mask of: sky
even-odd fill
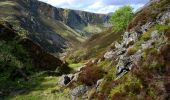
[[[38,1],[42,1],[52,5],[56,7],[63,8],[78,10],[81,10],[91,12],[105,14],[112,12],[113,12],[120,7],[124,5],[129,5],[133,7],[135,11],[141,7],[148,2],[150,1],[148,0],[40,0]]]

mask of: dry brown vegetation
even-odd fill
[[[104,71],[100,68],[96,66],[89,66],[85,67],[82,71],[82,72],[79,77],[79,80],[80,82],[89,86],[96,84],[97,81],[103,77],[104,73]]]
[[[146,7],[142,10],[143,11],[138,12],[131,22],[129,24],[127,28],[128,31],[133,28],[133,30],[136,26],[136,28],[144,23],[148,22],[149,21],[154,21],[156,19],[157,15],[161,13],[166,10],[170,3],[168,0],[162,0],[158,3],[154,3],[150,5],[152,6]]]

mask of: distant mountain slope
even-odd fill
[[[52,7],[52,6],[42,2],[40,2],[36,0],[1,0],[0,3],[0,19],[3,20],[10,22],[15,28],[13,29],[20,30],[20,28],[23,28],[27,33],[28,37],[32,40],[37,43],[47,51],[51,53],[61,52],[66,48],[69,46],[74,46],[80,43],[94,34],[100,32],[105,28],[104,23],[107,23],[109,18],[107,15],[97,14],[79,11],[64,9]]]
[[[122,32],[118,32],[116,33],[112,31],[112,28],[109,28],[109,29],[105,31],[100,33],[101,34],[96,34],[94,35],[83,43],[82,46],[81,46],[70,51],[71,53],[68,52],[68,56],[67,54],[66,59],[72,59],[73,62],[78,62],[84,60],[86,60],[97,57],[101,57],[101,56],[105,51],[106,53],[107,48],[109,48],[114,44],[111,44],[115,41],[117,41],[121,39]],[[74,54],[73,52],[74,50]]]

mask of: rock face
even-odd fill
[[[116,67],[116,71],[117,79],[121,77],[129,71],[131,70],[133,65],[137,65],[137,61],[138,63],[140,61],[143,54],[146,49],[153,48],[153,45],[160,39],[165,40],[163,41],[159,41],[160,43],[158,44],[167,44],[164,42],[168,39],[157,29],[151,31],[153,32],[150,33],[148,31],[156,25],[165,25],[167,20],[170,18],[170,15],[168,7],[163,13],[157,15],[156,19],[151,21],[151,20],[148,19],[146,23],[141,25],[140,27],[136,28],[137,27],[132,28],[129,32],[125,32],[123,35],[123,38],[121,42],[120,43],[116,42],[115,45],[116,48],[113,51],[111,55],[111,52],[109,56],[113,56],[114,53],[116,57],[118,62]],[[142,40],[141,47],[141,49],[134,46],[137,46],[133,44],[136,42],[141,42],[139,39],[141,39],[142,33],[149,34],[150,34],[150,36],[149,38],[143,41]],[[135,54],[130,55],[129,56],[127,48],[134,48],[139,49],[133,53]],[[157,49],[162,45],[159,45],[154,48]],[[160,1],[153,0],[152,3],[154,2],[158,2]],[[109,53],[107,51],[107,53],[105,55]],[[149,33],[145,33],[147,32]]]
[[[75,88],[70,92],[70,97],[71,95],[72,100],[76,100],[78,97],[82,95],[88,90],[88,86],[84,85],[79,85],[81,86],[78,86]]]
[[[84,30],[86,28],[90,27],[95,28],[93,27],[101,28],[99,29],[104,28],[104,23],[107,23],[109,18],[107,15],[90,13],[81,11],[70,10],[68,9],[56,8],[52,6],[37,0],[1,0],[0,3],[4,4],[0,9],[1,11],[5,10],[5,13],[2,12],[0,16],[3,19],[8,18],[10,19],[6,19],[14,26],[21,27],[28,32],[27,36],[35,43],[39,45],[46,51],[52,53],[56,53],[57,56],[59,56],[59,53],[62,53],[64,48],[65,50],[67,47],[74,46],[85,40],[87,38],[94,34]],[[9,1],[12,5],[6,5]],[[103,27],[98,27],[98,26],[102,26]],[[14,13],[9,13],[12,12]],[[17,29],[19,28],[14,28]]]
[[[72,81],[75,76],[72,74],[68,74],[70,75],[62,75],[59,80],[58,83],[60,86],[66,86]]]

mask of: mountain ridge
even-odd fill
[[[93,34],[100,33],[102,30],[107,28],[108,27],[103,24],[108,22],[108,16],[104,15],[97,14],[79,11],[69,10],[67,9],[57,8],[45,3],[37,1],[38,0],[2,0],[1,3],[0,14],[1,12],[0,18],[7,21],[17,27],[22,27],[23,29],[27,31],[27,36],[44,48],[47,51],[53,53],[58,56],[63,50],[69,47],[75,46],[93,35]]]

